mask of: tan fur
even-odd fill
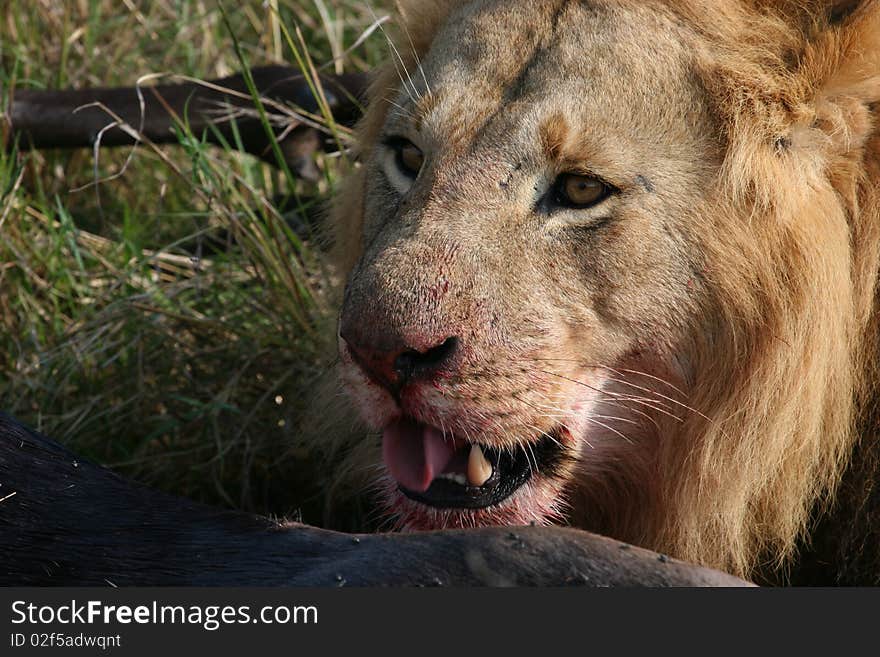
[[[347,304],[372,309],[391,327],[395,303],[408,322],[443,322],[474,338],[473,364],[436,404],[462,399],[493,414],[497,408],[526,417],[511,399],[534,388],[559,406],[573,394],[561,381],[583,375],[560,364],[551,382],[540,376],[522,380],[508,370],[508,363],[538,352],[540,361],[586,358],[618,373],[618,396],[643,385],[654,400],[632,410],[633,444],[602,431],[565,488],[570,523],[748,577],[760,567],[778,568],[789,562],[814,510],[831,500],[857,439],[858,410],[874,397],[873,333],[880,238],[877,107],[880,102],[880,2],[868,0],[839,24],[832,24],[830,3],[678,0],[578,2],[531,0],[520,2],[411,0],[401,3],[402,26],[396,41],[400,57],[379,73],[359,135],[365,164],[352,174],[333,212],[339,266],[351,275]],[[546,116],[532,137],[551,159],[568,152],[560,167],[597,167],[629,183],[647,167],[646,191],[633,182],[614,222],[591,247],[569,246],[567,232],[558,233],[558,263],[539,250],[513,258],[502,250],[532,224],[524,200],[497,191],[519,138],[516,126],[528,125],[531,102]],[[431,145],[429,174],[398,214],[381,214],[369,196],[377,169],[370,159],[384,127],[409,88],[420,97],[411,108],[442,141]],[[522,54],[555,48],[561,69],[570,72],[619,48],[645,48],[621,63],[618,79],[593,70],[597,86],[582,88],[585,108],[618,102],[623,117],[600,111],[578,124],[580,106],[564,98],[554,67],[523,69]],[[423,290],[432,286],[438,265],[462,291],[459,302],[443,300],[427,314]],[[338,441],[356,452],[349,465],[372,476],[377,440]],[[517,433],[500,421],[485,439],[502,445]],[[635,361],[638,369],[674,384],[681,394],[623,368]],[[450,245],[479,255],[476,264],[444,250]],[[474,66],[466,73],[442,64],[458,57]],[[474,60],[458,54],[474,47],[476,33],[484,49]],[[597,264],[579,279],[579,263],[595,254]],[[641,91],[676,106],[652,106],[637,94]],[[482,318],[480,299],[501,297]],[[583,24],[583,43],[565,30]],[[668,216],[673,227],[660,231],[657,216]],[[497,332],[485,333],[490,317],[499,321]],[[396,227],[403,215],[412,218],[408,228]],[[511,214],[510,222],[497,223],[498,212]],[[539,337],[529,317],[541,317]],[[512,122],[491,130],[510,112]],[[459,31],[469,21],[480,29]]]

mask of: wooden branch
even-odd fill
[[[0,585],[116,585],[331,586],[564,585],[603,586],[747,586],[742,580],[588,533],[566,528],[507,527],[401,534],[348,535],[295,524],[279,524],[262,517],[211,508],[151,490],[120,477],[77,456],[51,440],[0,414]]]
[[[142,87],[143,107],[135,87],[45,91],[23,89],[13,90],[9,116],[10,125],[6,138],[7,146],[17,135],[20,145],[37,149],[92,147],[99,135],[102,148],[135,143],[130,132],[118,127],[105,128],[114,124],[114,114],[154,143],[178,143],[173,128],[176,119],[186,120],[194,134],[213,144],[222,143],[218,134],[234,147],[233,126],[223,115],[234,114],[244,150],[277,165],[266,131],[257,114],[244,77],[240,74],[201,83],[191,82]],[[298,108],[308,114],[320,114],[319,106],[305,78],[297,69],[280,66],[264,66],[249,71],[261,97]],[[286,162],[294,173],[306,179],[318,178],[311,155],[322,148],[335,149],[335,142],[315,127],[291,118],[287,123],[273,127]],[[322,75],[321,80],[328,106],[336,122],[343,126],[351,126],[360,115],[368,79],[366,74],[355,73],[340,75]]]

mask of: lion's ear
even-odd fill
[[[409,42],[406,47],[411,46],[419,56],[423,54],[428,48],[441,24],[457,6],[463,4],[462,0],[435,0],[428,2],[421,0],[394,0],[395,9],[402,22],[406,38]]]
[[[814,126],[822,130],[830,140],[836,150],[845,152],[860,147],[875,129],[872,106],[880,101],[880,0],[864,0],[858,2],[840,2],[831,25],[807,46],[800,61],[799,74],[815,110]]]

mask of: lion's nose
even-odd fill
[[[375,382],[396,394],[407,384],[416,381],[430,381],[438,377],[443,371],[448,369],[460,348],[460,338],[452,336],[436,340],[434,346],[421,350],[415,348],[403,342],[384,349],[365,344],[355,336],[340,333],[340,337],[345,341],[353,359],[362,370]]]

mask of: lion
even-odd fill
[[[510,524],[570,524],[730,573],[767,582],[880,582],[874,480],[877,470],[877,278],[880,261],[880,1],[833,3],[807,0],[405,0],[388,64],[377,74],[358,133],[358,161],[331,212],[335,264],[346,277],[333,344],[339,355],[328,385],[345,390],[345,400],[322,389],[323,443],[349,455],[345,471],[361,474],[376,490],[383,513],[401,530]]]

